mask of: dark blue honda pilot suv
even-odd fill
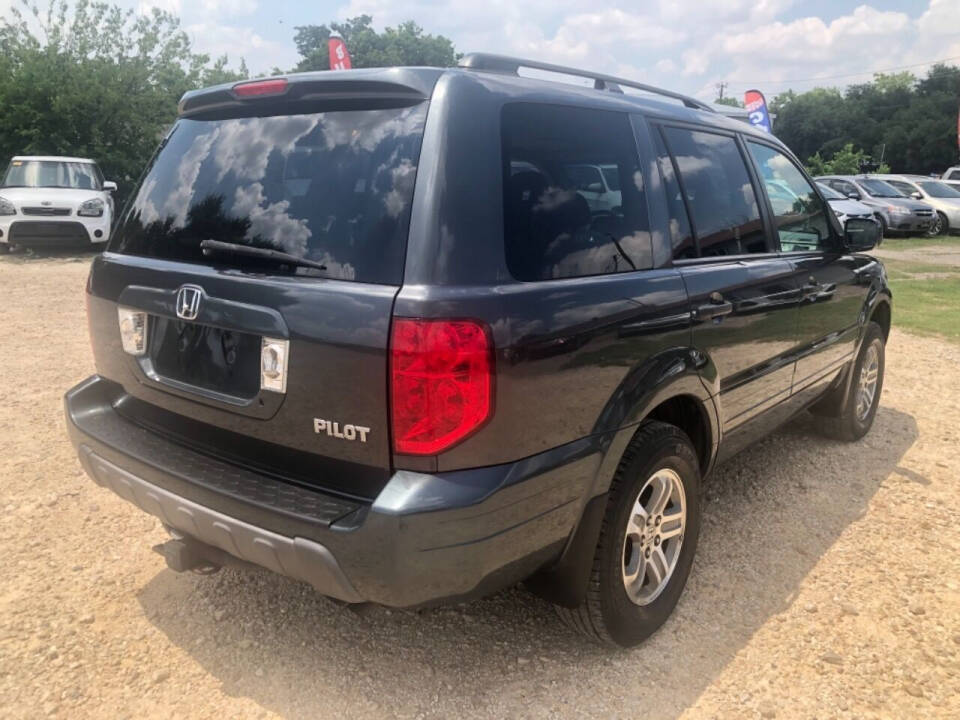
[[[615,78],[492,55],[470,55],[456,69],[408,68],[307,73],[190,92],[113,233],[107,252],[93,262],[86,293],[97,373],[69,391],[65,398],[69,433],[91,478],[163,521],[173,539],[157,548],[176,571],[252,563],[301,580],[339,601],[409,608],[476,597],[519,582],[554,602],[569,625],[606,643],[633,646],[658,629],[676,605],[690,571],[701,525],[701,484],[714,465],[806,408],[818,413],[833,436],[856,441],[873,423],[882,386],[892,302],[882,265],[866,254],[879,235],[874,221],[854,219],[842,229],[800,164],[776,138],[716,114],[696,99]],[[591,86],[521,76],[524,67],[587,79]]]

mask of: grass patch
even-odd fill
[[[941,247],[955,247],[960,249],[960,235],[945,235],[933,237],[928,237],[924,235],[914,235],[906,237],[886,237],[878,249],[895,251],[902,250],[915,250],[924,247],[932,246]]]
[[[893,295],[893,325],[901,329],[925,335],[937,335],[956,343],[960,343],[960,273],[948,278],[936,278],[916,279],[909,274],[896,271],[897,275],[890,274],[890,284]],[[943,272],[942,268],[934,266],[935,271]]]

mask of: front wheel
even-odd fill
[[[929,237],[934,237],[942,235],[946,233],[948,228],[948,221],[945,215],[940,212],[936,212],[934,218],[933,223],[927,231],[926,235]]]
[[[678,427],[652,420],[640,427],[625,453],[611,486],[605,515],[595,554],[585,601],[577,608],[556,608],[561,617],[569,626],[599,642],[626,647],[637,645],[652,634],[665,622],[678,602],[691,568],[700,528],[700,474],[698,460],[688,437]]]

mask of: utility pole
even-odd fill
[[[728,84],[727,82],[721,82],[716,84],[715,88],[716,87],[718,91],[718,96],[721,101],[724,97],[724,91]]]

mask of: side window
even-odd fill
[[[617,273],[652,267],[652,249],[644,184],[632,128],[626,114],[573,107],[524,103],[505,104],[502,113],[502,143],[504,175],[504,236],[507,264],[513,277],[527,281]]]
[[[743,158],[734,138],[714,133],[667,127],[663,129],[669,149],[672,154],[691,216],[701,256],[731,255],[767,252],[766,238],[755,193]]]
[[[852,183],[841,180],[833,180],[829,182],[833,188],[848,198],[852,195],[856,196],[861,195],[859,191]]]
[[[960,180],[960,170],[954,170],[952,171],[951,171],[948,178],[946,179],[953,180]]]
[[[667,150],[659,128],[652,128],[651,134],[656,148],[658,165],[663,182],[670,216],[670,229],[672,253],[673,259],[683,259],[696,257],[696,249],[686,209],[676,175],[674,164]]]
[[[823,249],[831,243],[830,227],[823,201],[795,164],[785,155],[772,147],[748,141],[747,145],[755,161],[767,191],[774,213],[774,223],[779,236],[781,249],[785,252]]]
[[[894,180],[887,180],[888,184],[892,185],[906,197],[910,197],[913,193],[918,192],[918,188],[906,182]]]

